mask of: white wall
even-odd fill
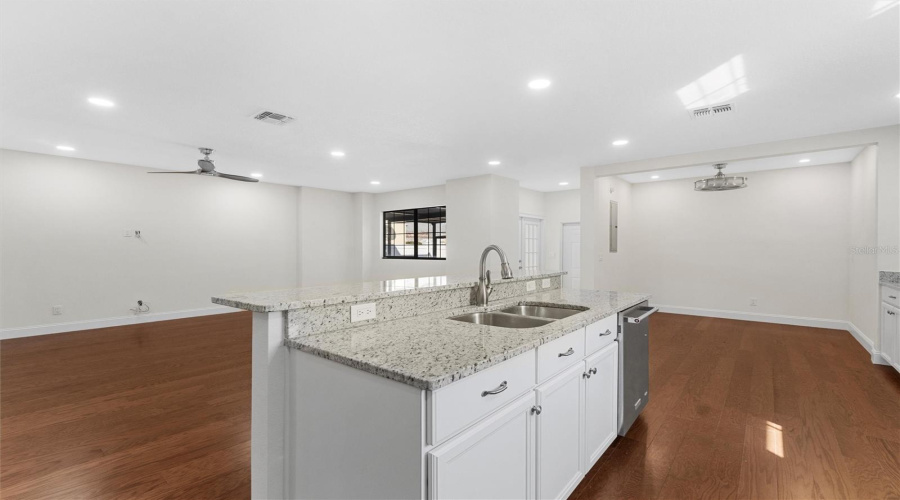
[[[633,220],[632,207],[632,185],[617,177],[603,177],[595,180],[598,196],[597,217],[598,238],[598,249],[596,267],[596,288],[611,290],[642,291],[635,288],[633,282],[633,265],[637,265],[635,250],[635,239],[638,229],[637,222]],[[617,252],[610,253],[610,201],[618,202],[618,237]]]
[[[864,149],[851,164],[850,179],[850,194],[849,271],[848,318],[867,339],[877,347],[879,338],[878,332],[879,306],[877,255],[869,250],[877,247],[877,186],[876,177],[877,171],[876,160],[879,148],[873,145]]]
[[[306,287],[319,285],[358,282],[362,279],[361,263],[357,235],[360,229],[353,224],[356,214],[357,206],[352,193],[307,187],[301,187],[300,192],[300,248],[299,252],[301,273],[300,286]]]
[[[724,192],[694,192],[692,179],[633,184],[631,193],[633,239],[631,245],[630,285],[622,287],[653,293],[653,304],[845,321],[848,309],[848,276],[847,253],[850,231],[850,164],[836,164],[752,173],[747,189]],[[751,297],[758,299],[758,307],[750,306]]]
[[[580,190],[575,189],[544,193],[544,214],[543,228],[544,238],[543,271],[548,272],[560,271],[561,265],[562,225],[568,223],[580,223]]]
[[[525,188],[519,188],[519,211],[520,215],[529,215],[543,217],[545,213],[545,193]]]
[[[12,151],[0,150],[0,329],[126,316],[139,298],[149,303],[152,313],[212,307],[210,296],[231,291],[296,287],[298,275],[298,188],[262,183],[254,184],[188,175],[148,175],[146,168]],[[140,229],[141,239],[122,237],[125,229]],[[58,316],[50,314],[51,305],[62,305],[64,313]]]

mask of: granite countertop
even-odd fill
[[[488,309],[493,310],[519,303],[542,304],[559,304],[588,307],[586,311],[536,328],[514,329],[472,324],[448,319],[453,316],[483,309],[475,305],[314,335],[291,337],[284,342],[287,346],[422,389],[435,390],[562,336],[577,329],[649,299],[651,295],[638,293],[583,290],[553,290],[492,302]]]
[[[256,292],[236,293],[213,297],[212,303],[258,312],[272,312],[323,306],[335,304],[358,302],[388,297],[443,290],[463,288],[471,288],[477,285],[478,279],[471,276],[434,276],[403,279],[398,279],[301,288]],[[516,277],[502,281],[506,283],[535,280],[564,275],[565,272],[548,273]]]

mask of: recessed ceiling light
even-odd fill
[[[498,160],[493,160],[488,162],[488,164],[491,166],[497,166],[501,164],[502,163]]]
[[[612,145],[617,146],[621,146],[626,145],[630,142],[626,139],[619,139],[621,140],[616,140],[612,142]]]
[[[534,90],[540,90],[545,89],[551,86],[552,82],[547,79],[536,79],[528,82],[528,87]]]
[[[655,175],[651,176],[651,179],[658,179],[661,177],[658,175]]]
[[[98,97],[91,97],[87,100],[92,104],[102,107],[114,107],[115,103],[109,99]]]
[[[331,156],[336,157],[343,157],[345,156],[345,152],[336,150],[331,152]]]
[[[564,182],[559,182],[560,187],[561,186],[565,186],[569,185],[569,182],[563,181]]]
[[[799,163],[807,163],[811,161],[810,159],[806,158],[799,160]]]
[[[75,151],[75,148],[70,146],[64,145],[59,145],[55,147],[57,150],[70,152]]]
[[[256,178],[262,178],[263,176],[263,174],[259,173],[251,173],[250,176]]]
[[[371,183],[369,184],[375,185],[379,185],[381,184],[380,181],[374,180],[369,182]]]
[[[900,98],[900,93],[899,93],[894,97]]]

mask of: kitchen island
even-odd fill
[[[617,313],[649,299],[647,294],[560,289],[560,272],[496,281],[489,306],[472,306],[476,279],[433,277],[214,297],[215,303],[254,311],[253,327],[252,446],[252,494],[254,498],[353,498],[566,497],[615,437],[616,335]],[[528,328],[508,328],[450,319],[475,312],[496,311],[516,305],[545,305],[567,310],[568,316]],[[374,303],[375,314],[369,319],[352,322],[351,317]]]

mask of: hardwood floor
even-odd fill
[[[847,332],[657,313],[651,325],[651,402],[626,437],[619,437],[570,497],[577,500],[636,498],[900,498],[900,376],[888,368],[871,365],[867,354]],[[0,348],[0,493],[4,499],[249,498],[250,314],[240,313],[117,328],[2,341]]]
[[[845,331],[829,330],[657,313],[651,324],[651,399],[642,415],[625,437],[619,437],[571,495],[572,500],[614,499],[797,498],[848,498],[871,499],[900,498],[900,376],[890,368],[872,365],[868,353]]]
[[[0,495],[4,499],[60,499],[249,498],[250,343],[251,315],[247,312],[2,341],[0,345]]]

